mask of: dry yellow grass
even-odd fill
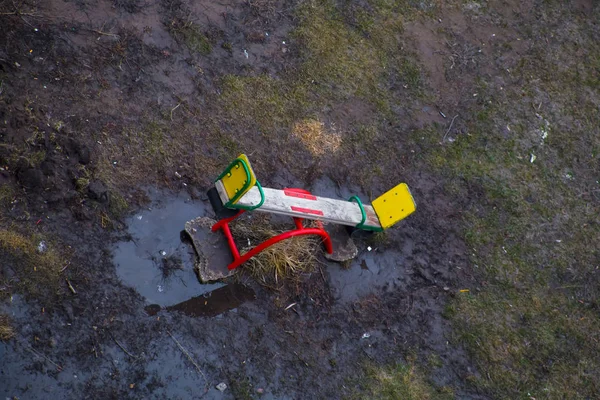
[[[31,296],[44,292],[57,290],[60,282],[60,270],[64,264],[60,256],[53,246],[48,244],[44,241],[44,249],[38,248],[42,241],[42,237],[30,236],[26,236],[13,230],[0,229],[0,253],[7,257],[2,261],[6,261],[15,273],[17,280],[17,286]]]
[[[298,138],[311,153],[315,156],[321,156],[325,154],[337,151],[342,143],[342,137],[336,132],[326,130],[324,124],[320,121],[312,119],[307,119],[299,122],[295,123],[292,129],[292,135]]]
[[[315,266],[315,254],[318,249],[319,242],[314,237],[306,236],[297,236],[282,241],[264,250],[244,264],[244,269],[250,273],[257,281],[265,286],[279,288],[287,282],[296,281],[302,274],[312,272]],[[251,245],[243,250],[244,253],[261,242],[284,231],[272,228],[264,219],[258,218],[251,222],[246,220],[239,221],[231,226],[232,232],[236,238],[245,241],[249,240]]]
[[[15,335],[14,331],[7,316],[5,315],[0,315],[0,340],[2,341],[6,341],[14,337]]]

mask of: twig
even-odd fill
[[[447,136],[451,130],[454,122],[455,120],[458,116],[458,115],[459,114],[455,115],[451,121],[451,123],[448,129],[443,137],[442,141],[446,141],[445,140]]]
[[[306,365],[306,367],[310,367],[309,363],[307,363],[304,359],[303,360],[295,350],[294,353],[298,359],[300,361]]]
[[[34,354],[45,359],[45,360],[49,362],[56,367],[59,372],[62,371],[62,367],[53,361],[43,354],[38,352],[30,346],[26,346],[26,348]]]
[[[65,278],[65,281],[67,281],[67,285],[69,285],[69,288],[73,294],[77,294],[77,292],[69,280]]]
[[[0,13],[0,15],[10,15],[27,16],[38,17],[38,16],[32,13],[23,13],[19,11],[14,11],[16,12],[12,12]]]
[[[90,29],[90,31],[94,32],[100,35],[109,36],[114,37],[118,39],[119,37],[120,36],[116,34],[103,32],[99,30],[96,30]]]
[[[112,337],[114,341],[126,354],[132,358],[136,359],[137,357],[132,354],[128,351],[127,350],[112,334],[112,333],[109,332],[110,336]]]
[[[169,335],[177,345],[182,352],[186,355],[190,362],[194,365],[197,370],[202,376],[206,383],[208,383],[206,376],[204,374],[196,362],[194,361],[189,353],[169,331],[167,329],[167,332]]]
[[[77,293],[75,289],[72,285],[70,281],[67,278],[65,279],[67,283],[69,288],[75,296]]]
[[[170,116],[171,122],[173,119],[173,112],[182,104],[180,103],[175,106],[175,107],[171,109]]]
[[[61,273],[66,270],[69,266],[70,264],[70,260],[60,271]]]

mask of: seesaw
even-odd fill
[[[209,227],[212,233],[206,234],[207,218],[198,218],[187,223],[185,229],[191,238],[197,253],[202,254],[223,252],[224,245],[218,243],[215,233],[221,229],[232,257],[228,262],[222,254],[219,259],[204,260],[204,266],[199,268],[200,279],[204,282],[221,278],[229,275],[237,268],[270,246],[295,236],[304,235],[316,235],[320,237],[328,254],[334,254],[334,249],[331,237],[324,227],[323,223],[342,225],[362,230],[379,232],[391,227],[414,212],[416,208],[411,192],[405,183],[401,183],[374,200],[371,205],[364,204],[357,195],[347,200],[334,199],[316,196],[305,190],[294,188],[277,189],[263,188],[258,181],[246,155],[242,154],[232,162],[218,178],[207,194],[218,220]],[[228,225],[247,211],[257,211],[293,217],[295,228],[275,236],[255,246],[241,255]],[[305,219],[317,221],[316,227],[307,227],[303,224]]]

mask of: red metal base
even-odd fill
[[[303,219],[294,217],[296,228],[273,237],[261,243],[242,255],[240,255],[228,224],[246,212],[241,209],[237,214],[232,217],[223,219],[214,224],[211,229],[214,233],[221,228],[226,237],[233,256],[234,260],[228,267],[229,271],[235,269],[265,249],[281,241],[295,236],[306,235],[316,235],[321,236],[327,252],[332,255],[333,251],[332,243],[329,234],[324,230],[321,222],[317,221],[318,228],[307,228],[303,226]],[[310,195],[310,193],[301,189],[285,189],[287,190]]]

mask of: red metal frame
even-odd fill
[[[306,235],[317,235],[321,237],[325,246],[326,250],[329,254],[333,254],[333,246],[329,234],[324,230],[321,222],[317,221],[317,228],[308,228],[304,227],[302,218],[293,217],[296,229],[284,232],[265,241],[256,246],[247,252],[241,255],[235,243],[230,229],[228,224],[243,214],[246,210],[240,210],[237,214],[231,217],[222,219],[213,225],[211,229],[215,232],[221,229],[226,237],[233,256],[234,260],[228,267],[230,271],[240,266],[251,258],[267,248],[281,241],[295,236]],[[287,189],[285,190],[304,194],[311,195],[309,192],[302,189]]]

